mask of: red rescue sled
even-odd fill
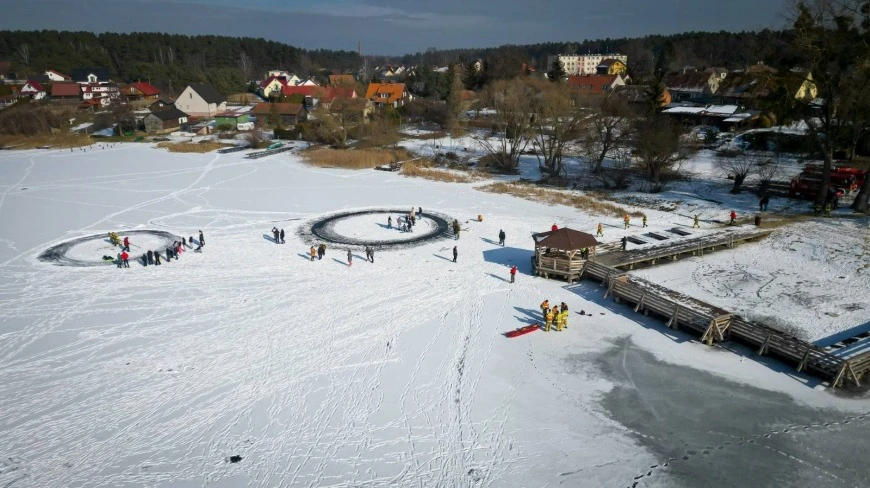
[[[534,324],[526,326],[504,333],[503,335],[508,338],[512,338],[524,335],[535,331],[540,329],[540,326],[537,324]]]

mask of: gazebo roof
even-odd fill
[[[598,242],[593,235],[567,228],[562,228],[555,231],[546,232],[534,234],[533,237],[536,243],[536,247],[541,247],[558,249],[566,251],[570,251],[597,246]]]

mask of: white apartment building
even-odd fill
[[[575,55],[560,55],[548,55],[547,66],[547,70],[551,69],[553,65],[557,60],[561,62],[567,75],[591,75],[597,73],[597,66],[603,61],[609,59],[616,59],[628,65],[627,55],[617,54],[597,54]]]

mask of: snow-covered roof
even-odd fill
[[[740,108],[736,105],[712,105],[706,108],[706,113],[710,115],[729,115],[733,114]]]
[[[663,111],[663,113],[670,114],[681,114],[702,115],[706,115],[718,117],[726,117],[734,115],[739,108],[737,105],[711,105],[706,107],[688,106],[679,106],[670,108]]]
[[[723,122],[733,123],[740,122],[744,121],[752,117],[752,114],[748,113],[740,113],[738,114],[734,114],[730,117],[726,118]]]
[[[663,113],[674,114],[700,114],[705,111],[705,107],[693,107],[683,106],[681,107],[676,107],[664,110]]]

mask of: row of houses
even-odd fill
[[[354,99],[360,97],[356,90],[356,80],[353,75],[345,74],[329,75],[329,86],[320,86],[314,81],[310,79],[302,79],[292,73],[282,70],[273,70],[268,72],[266,78],[258,83],[258,92],[264,99],[274,99],[282,97],[292,97],[296,96],[309,101],[308,106],[313,106],[318,103],[330,103],[336,99]],[[405,83],[388,81],[384,82],[371,82],[367,86],[364,98],[371,101],[375,108],[389,107],[398,108],[413,100],[413,96],[409,92]]]
[[[55,70],[47,70],[43,74],[29,78],[20,86],[13,85],[13,94],[7,97],[11,103],[20,98],[25,97],[35,100],[51,99],[56,101],[73,102],[79,102],[81,108],[98,108],[105,107],[113,103],[123,103],[129,100],[146,100],[159,98],[160,93],[157,88],[146,82],[135,82],[120,86],[112,81],[107,70],[103,68],[81,68],[72,71],[70,75],[65,74]]]
[[[723,68],[709,68],[704,70],[686,69],[679,73],[671,73],[662,80],[676,102],[717,103],[755,105],[760,101],[770,97],[780,90],[784,90],[790,96],[803,101],[812,101],[817,97],[818,91],[810,72],[799,69],[793,69],[786,72],[779,72],[773,68],[762,64],[757,64],[744,70],[729,71]]]

